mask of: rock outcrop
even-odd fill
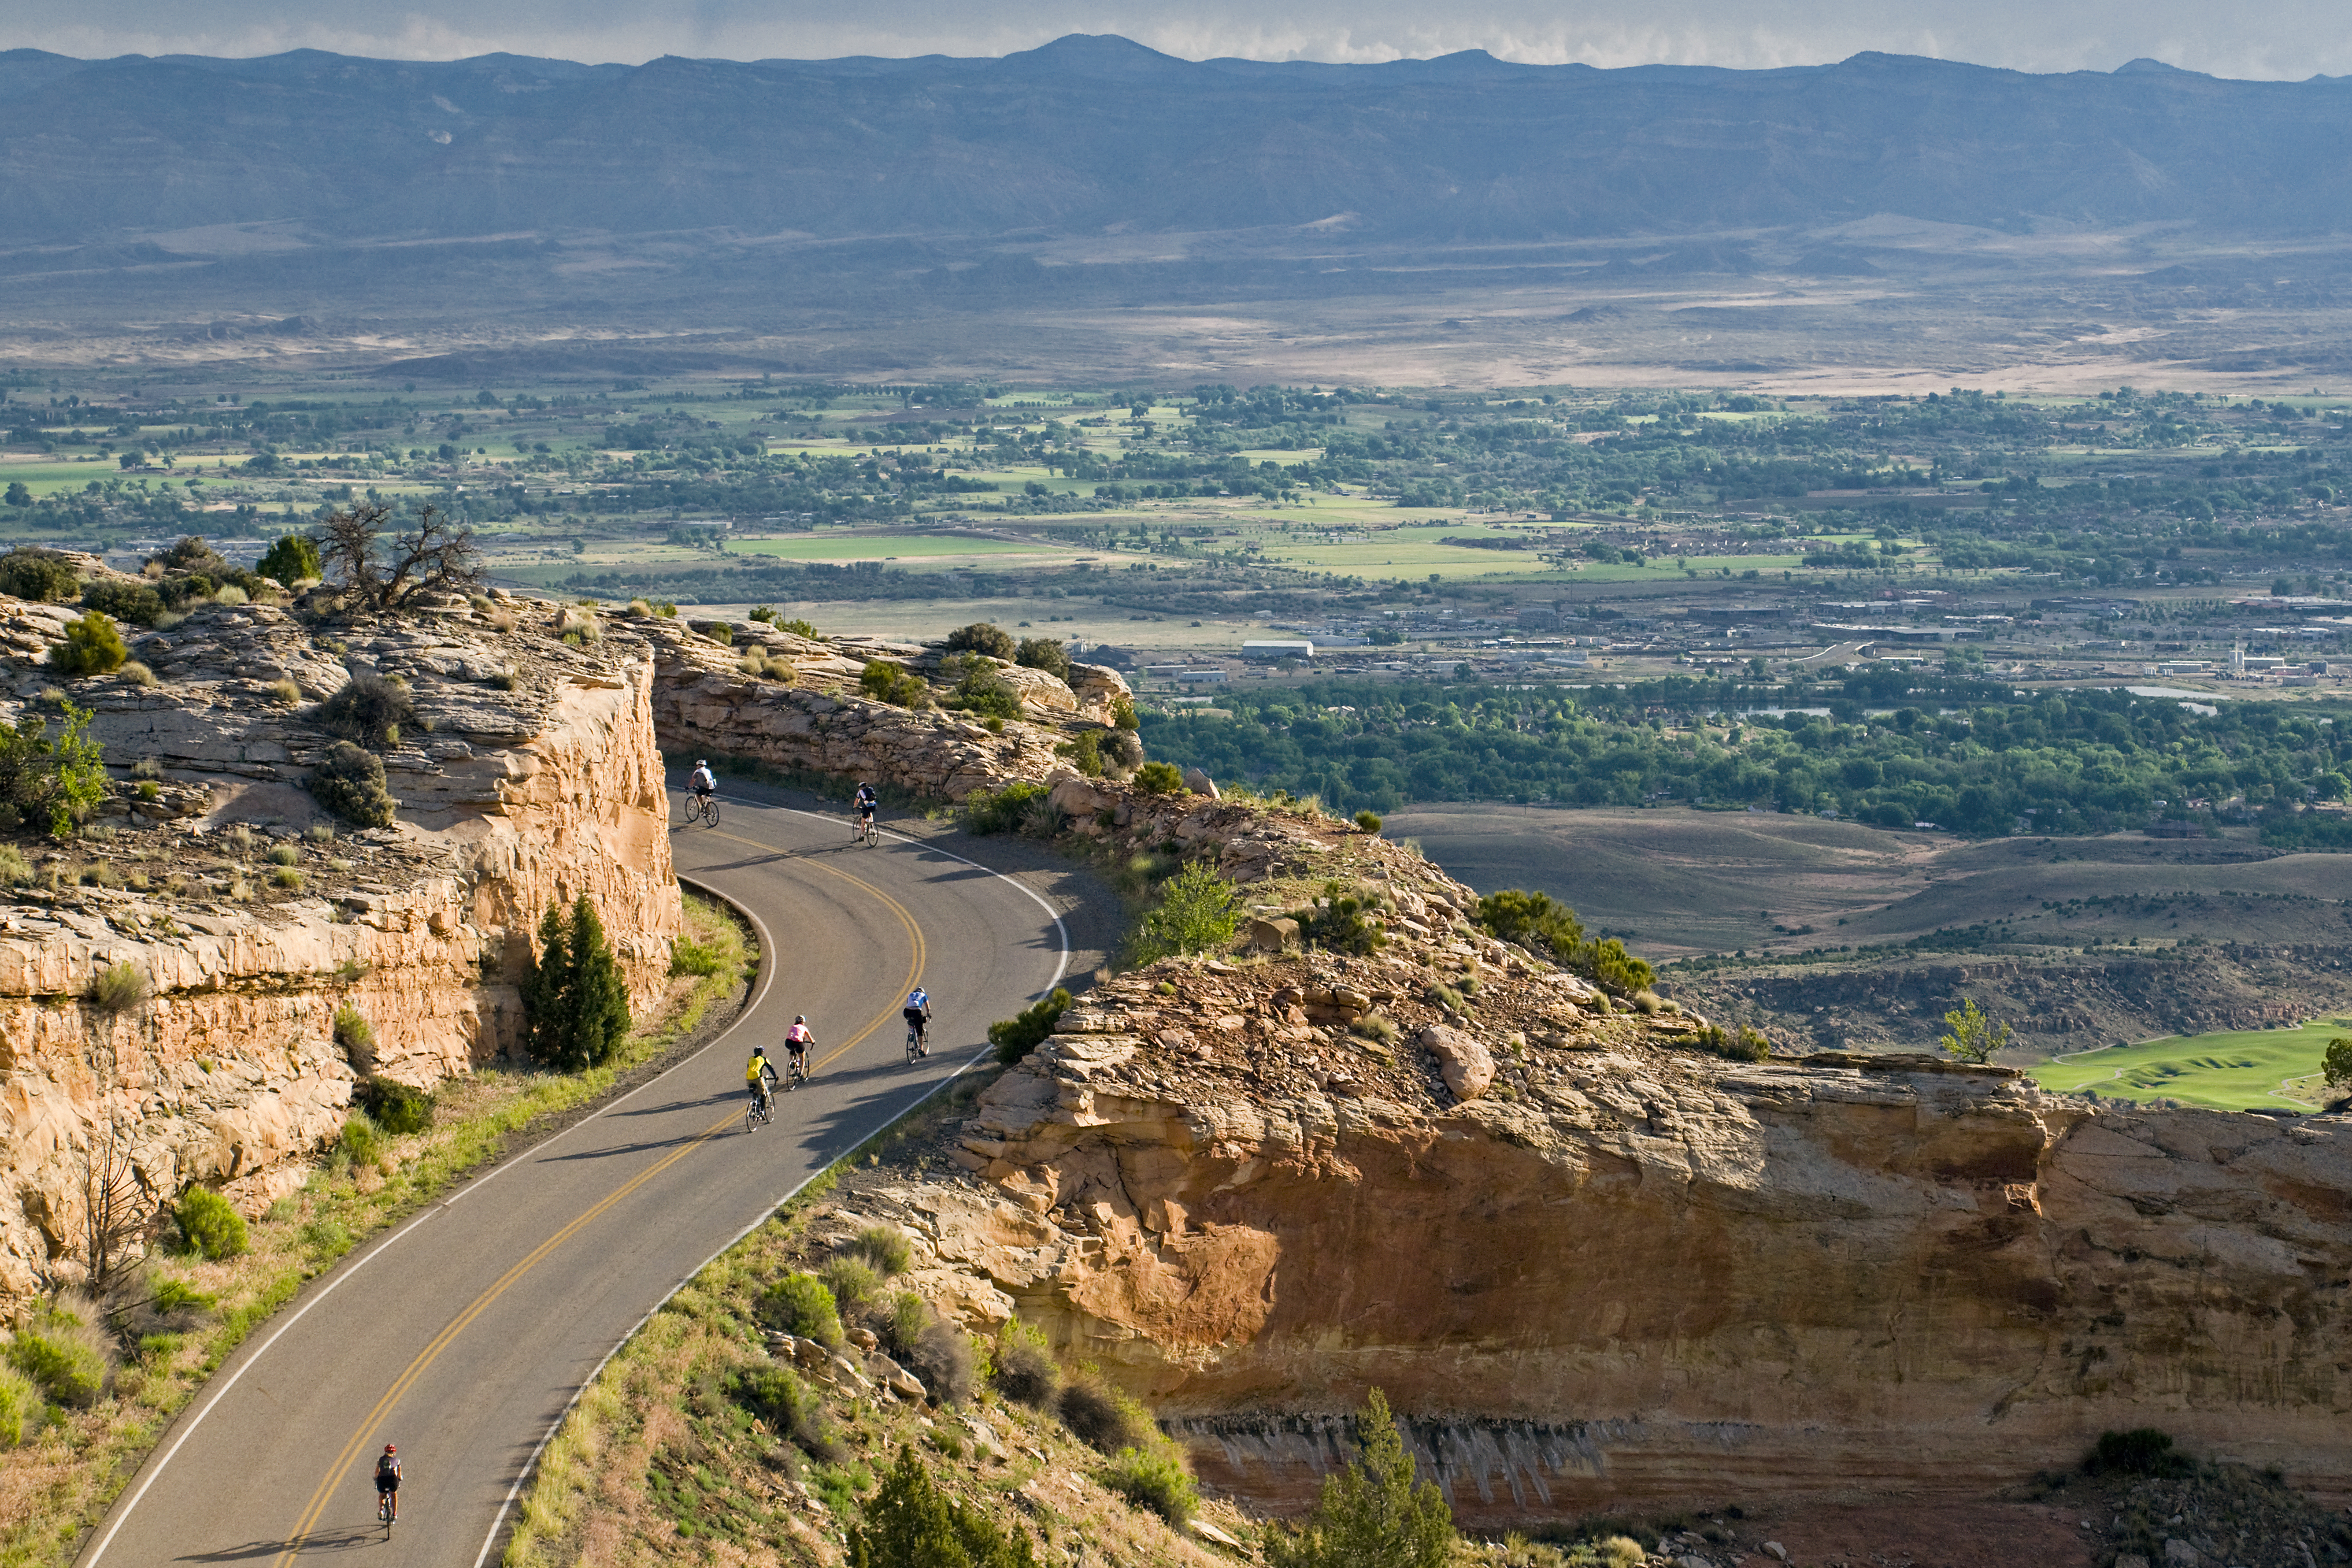
[[[63,842],[19,834],[33,872],[0,915],[0,1298],[73,1270],[82,1226],[78,1178],[95,1127],[110,1123],[129,1143],[138,1185],[158,1208],[193,1181],[218,1186],[250,1209],[267,1203],[343,1124],[356,1078],[375,1073],[425,1086],[520,1044],[518,990],[541,912],[585,893],[596,903],[638,1004],[659,996],[680,916],[652,715],[653,647],[620,630],[575,646],[557,638],[567,612],[534,601],[446,600],[399,622],[317,618],[263,604],[204,603],[167,630],[132,637],[132,653],[151,669],[60,683],[37,660],[77,611],[0,598],[0,717],[55,722],[59,695],[89,710],[115,787],[92,833]],[[316,707],[361,673],[404,681],[415,709],[382,756],[400,811],[390,828],[338,831],[302,785],[331,742]],[[106,1013],[82,999],[98,971],[129,964],[151,993],[129,1009]],[[366,1018],[373,1043],[338,1046],[332,1019],[343,1005]]]
[[[2134,1110],[2043,1093],[2016,1071],[1916,1057],[1832,1053],[1741,1060],[1743,1043],[1666,1003],[1631,1006],[1467,924],[1471,897],[1410,852],[1300,814],[1065,779],[1053,798],[1099,832],[1186,842],[1297,901],[1296,877],[1330,876],[1370,900],[1374,934],[1352,955],[1297,951],[1292,922],[1260,905],[1268,954],[1234,961],[1164,961],[1096,987],[1063,1015],[1053,1036],[988,1090],[959,1143],[970,1182],[940,1180],[905,1193],[902,1218],[919,1237],[917,1289],[980,1328],[1017,1312],[1150,1398],[1213,1485],[1275,1511],[1302,1507],[1349,1449],[1348,1412],[1381,1386],[1466,1519],[1497,1524],[1621,1507],[1719,1502],[1776,1490],[1979,1490],[2074,1462],[2101,1430],[2158,1425],[2197,1453],[2269,1466],[2339,1500],[2352,1481],[2352,1120]]]
[[[951,800],[1014,782],[1043,779],[1064,767],[1055,749],[1078,731],[1112,729],[1115,706],[1131,695],[1122,677],[1106,667],[1076,664],[1067,683],[1044,671],[988,661],[1019,702],[1023,716],[995,724],[935,706],[916,710],[866,695],[858,681],[869,661],[888,663],[919,676],[940,674],[941,653],[918,645],[852,638],[815,640],[749,620],[739,622],[639,615],[628,624],[653,642],[660,656],[653,704],[661,743],[674,753],[731,756],[784,770],[890,783],[918,796]]]

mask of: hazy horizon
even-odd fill
[[[1178,57],[1374,63],[1481,49],[1525,64],[1705,65],[1748,70],[1826,64],[1872,50],[2039,73],[2106,70],[2142,57],[2237,80],[2293,80],[2352,71],[2352,37],[2312,0],[2294,0],[2257,15],[2224,14],[2180,0],[2040,5],[2011,0],[1962,8],[1947,4],[1777,0],[1736,7],[1717,0],[1597,4],[1567,19],[1536,0],[1487,0],[1439,16],[1390,0],[1346,5],[1314,0],[1273,9],[1213,0],[1176,18],[1128,0],[1043,0],[977,10],[933,0],[879,0],[850,16],[803,1],[712,0],[651,12],[600,0],[425,1],[395,11],[339,0],[295,7],[279,0],[227,0],[194,14],[146,0],[22,0],[0,24],[0,48],[37,48],[84,59],[179,54],[248,58],[307,47],[372,58],[447,60],[500,52],[594,63],[635,64],[666,55],[733,60],[1006,56],[1072,33],[1115,34]]]

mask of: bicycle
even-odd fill
[[[752,1094],[746,1112],[746,1133],[755,1132],[761,1126],[770,1124],[773,1118],[772,1097],[763,1092]]]
[[[808,1071],[804,1063],[804,1053],[789,1053],[785,1079],[785,1089],[788,1093],[808,1080]]]
[[[378,1518],[384,1527],[385,1538],[389,1540],[396,1517],[395,1492],[389,1490],[379,1490]]]
[[[699,823],[708,828],[716,828],[719,820],[719,806],[715,793],[709,795],[689,795],[686,806],[682,825],[690,827]]]
[[[908,1063],[911,1064],[919,1058],[928,1056],[928,1046],[924,1030],[917,1024],[909,1023],[907,1031],[905,1045]]]
[[[853,841],[862,841],[867,848],[878,847],[878,832],[873,819],[861,817],[853,832]]]

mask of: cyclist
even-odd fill
[[[387,1442],[376,1463],[374,1477],[381,1507],[388,1505],[393,1518],[397,1519],[397,1492],[403,1473],[395,1445]]]
[[[853,800],[857,820],[852,836],[862,836],[871,831],[878,800],[878,794],[869,783],[861,782]]]
[[[812,1076],[812,1065],[808,1060],[811,1049],[815,1042],[814,1035],[807,1026],[804,1015],[796,1015],[793,1024],[787,1030],[784,1042],[790,1057],[790,1065],[797,1070],[803,1080]]]
[[[715,777],[707,759],[698,759],[696,766],[688,781],[689,790],[699,800],[707,800],[715,790]]]
[[[774,1070],[764,1055],[764,1047],[754,1045],[747,1064],[747,1078],[750,1095],[758,1103],[762,1113],[768,1113],[772,1110],[768,1085],[778,1082]]]
[[[927,1028],[930,1014],[929,999],[927,991],[919,987],[909,993],[902,1011],[906,1023],[916,1038],[919,1055],[928,1055]]]

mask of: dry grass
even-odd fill
[[[555,1074],[531,1069],[488,1070],[442,1086],[435,1127],[418,1135],[384,1136],[385,1164],[359,1166],[331,1154],[306,1185],[249,1227],[250,1251],[226,1262],[159,1256],[152,1269],[215,1298],[216,1305],[170,1345],[123,1371],[112,1395],[87,1412],[67,1412],[32,1441],[0,1455],[0,1568],[64,1568],[83,1531],[104,1511],[145,1450],[214,1369],[310,1278],[329,1267],[366,1236],[397,1220],[498,1155],[509,1134],[604,1093],[623,1073],[661,1052],[735,989],[757,957],[747,932],[717,905],[688,894],[687,934],[722,955],[714,975],[674,985],[662,1014],[632,1035],[608,1064],[581,1074]]]

